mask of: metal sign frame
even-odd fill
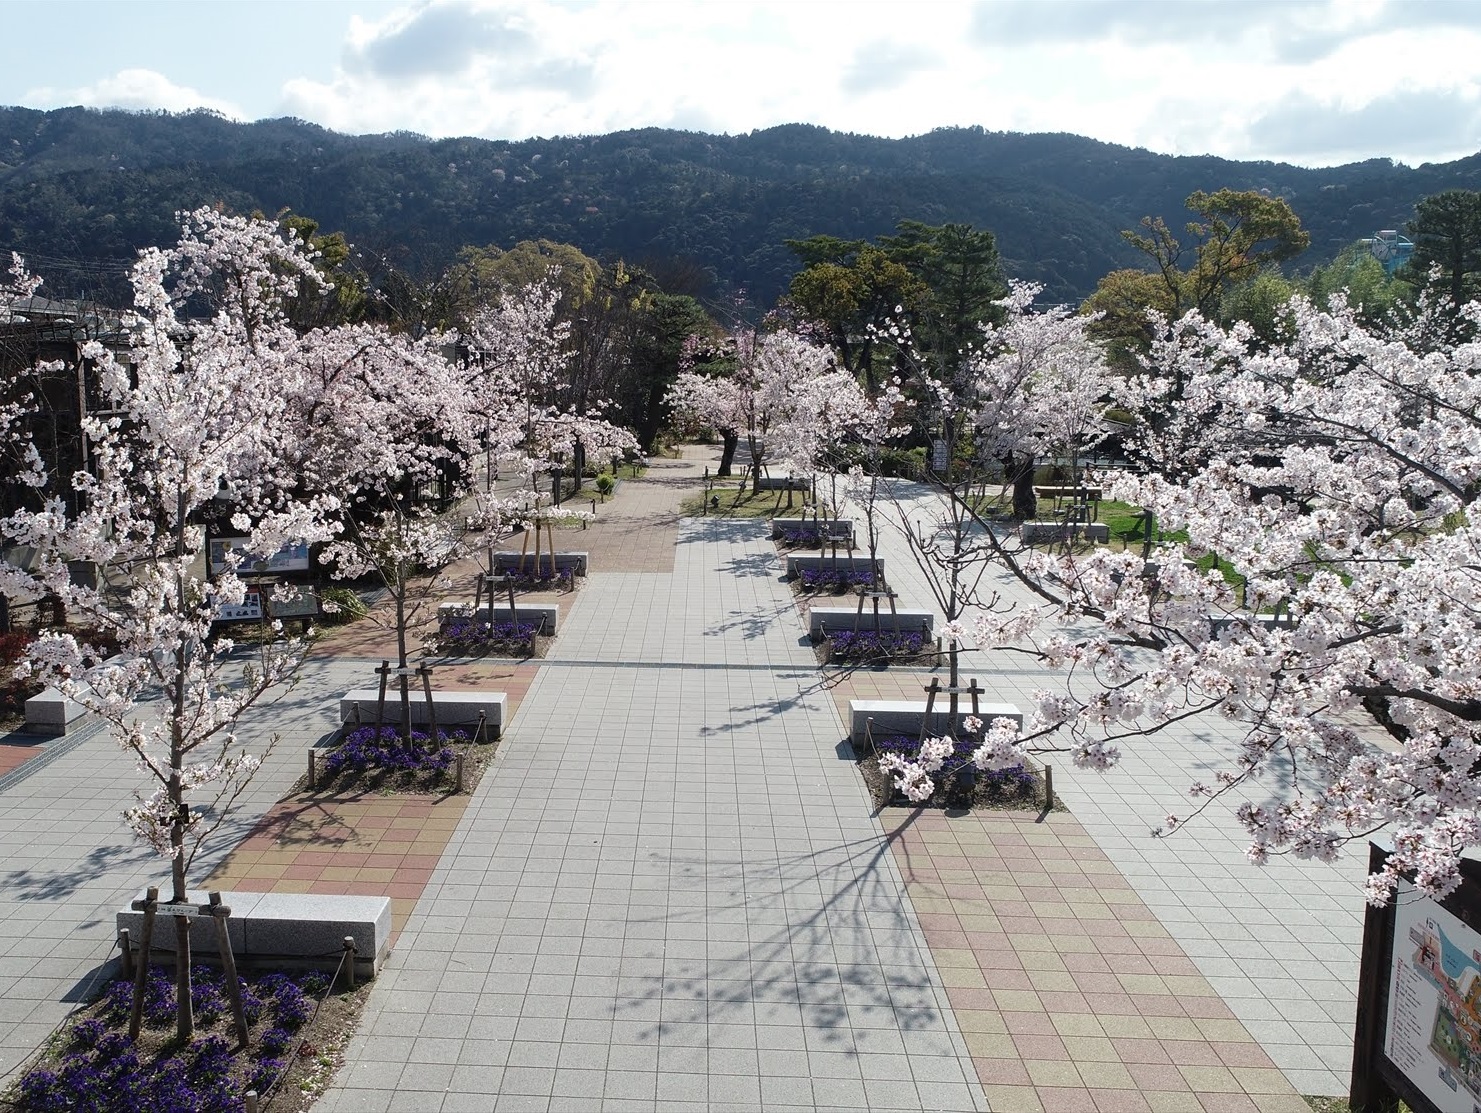
[[[1352,1113],[1395,1113],[1401,1099],[1416,1113],[1470,1113],[1481,1108],[1481,1096],[1473,1096],[1467,1088],[1456,1087],[1455,1101],[1438,1106],[1402,1068],[1387,1056],[1389,1029],[1396,1012],[1391,1008],[1398,914],[1394,899],[1382,908],[1368,907],[1364,923],[1359,980],[1350,1099]],[[1428,901],[1460,921],[1464,926],[1481,935],[1481,862],[1461,859],[1461,887],[1443,901]],[[1370,844],[1369,874],[1382,871],[1392,851],[1375,841]],[[1477,968],[1481,971],[1481,952],[1473,952]],[[1407,948],[1409,940],[1396,941]]]

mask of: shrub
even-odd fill
[[[327,625],[335,625],[349,623],[365,616],[368,612],[368,607],[356,592],[349,588],[341,586],[330,586],[320,589],[318,594],[323,612],[322,622]]]
[[[595,486],[600,495],[604,498],[610,496],[615,488],[615,478],[609,473],[604,472],[597,475],[595,479]]]

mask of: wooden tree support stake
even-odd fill
[[[249,1042],[249,1029],[245,1014],[240,983],[229,938],[228,922],[230,907],[223,905],[220,891],[211,891],[209,895],[209,909],[214,928],[239,1045],[245,1048]]]
[[[134,902],[136,910],[143,910],[144,916],[141,933],[140,959],[136,970],[129,1026],[129,1041],[136,1041],[142,1024],[143,1001],[149,966],[153,932],[159,891],[157,886],[151,886],[147,889],[145,899],[141,902]]]
[[[316,791],[317,787],[316,764],[316,753],[314,749],[310,748],[307,752],[307,787],[309,791]]]
[[[355,969],[356,945],[352,936],[346,936],[343,940],[343,949],[346,955],[345,962],[347,988],[352,992],[356,987],[356,973]]]

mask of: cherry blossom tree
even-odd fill
[[[808,458],[816,449],[809,445],[803,423],[792,419],[799,411],[799,393],[819,378],[836,370],[833,352],[789,329],[769,333],[743,328],[732,333],[726,344],[734,351],[735,369],[727,376],[708,376],[692,370],[680,372],[665,401],[678,419],[744,439],[751,462],[753,493],[759,493],[762,468],[768,463],[795,454]],[[774,433],[781,433],[787,440],[785,447],[771,441]]]
[[[32,566],[0,565],[0,591],[50,593],[117,641],[121,651],[110,659],[64,632],[42,634],[22,668],[103,718],[154,788],[124,815],[131,830],[170,862],[172,903],[186,901],[188,872],[205,839],[222,824],[259,762],[239,741],[235,726],[246,710],[291,677],[304,652],[302,640],[266,637],[246,661],[230,642],[209,637],[221,606],[242,603],[246,590],[230,554],[224,574],[208,581],[204,519],[225,510],[249,553],[273,554],[285,543],[323,541],[332,498],[302,499],[284,451],[285,399],[302,367],[301,339],[283,321],[282,300],[317,279],[311,257],[267,222],[239,219],[206,208],[186,215],[177,247],[142,251],[131,275],[135,301],[126,353],[89,343],[81,353],[98,382],[107,409],[84,418],[91,470],[71,476],[81,509],[70,513],[61,497],[46,493],[48,478],[34,450],[22,479],[36,497],[0,523],[6,541],[35,550]],[[189,922],[176,917],[178,1036],[191,1035]],[[69,561],[96,567],[96,586],[74,582]]]

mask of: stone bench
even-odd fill
[[[920,632],[928,639],[932,636],[934,616],[930,611],[900,609],[892,613],[882,604],[877,620],[870,604],[867,600],[861,617],[855,607],[841,608],[811,608],[809,615],[809,634],[815,640],[822,638],[827,632],[854,631],[856,620],[859,631]]]
[[[517,572],[521,569],[532,572],[538,568],[541,572],[549,572],[552,554],[542,551],[537,562],[535,554],[509,551],[494,552],[493,566],[496,576],[511,571]],[[574,576],[586,576],[588,567],[588,553],[584,551],[555,552],[554,559],[557,572],[571,570]]]
[[[559,605],[551,603],[517,603],[513,611],[513,617],[516,622],[534,624],[538,633],[549,636],[557,632],[559,617]],[[452,620],[465,618],[488,619],[489,608],[487,600],[475,609],[473,603],[445,603],[440,605],[437,612],[440,632]],[[506,596],[502,601],[496,596],[493,609],[493,621],[497,623],[511,621],[511,611]]]
[[[476,725],[481,712],[494,737],[499,737],[508,713],[508,697],[506,692],[486,691],[432,690],[432,700],[439,730],[449,727]],[[376,721],[379,691],[377,687],[349,691],[340,700],[340,720],[342,724],[371,725]],[[393,680],[388,685],[384,707],[384,722],[399,725],[401,713],[399,683]],[[413,726],[428,724],[425,693],[413,685],[410,696],[410,713]]]
[[[922,700],[850,700],[850,743],[856,746],[864,745],[870,727],[875,736],[894,735],[919,736],[927,701]],[[1023,714],[1015,705],[981,702],[977,714],[987,725],[996,718],[1011,718],[1021,730]],[[932,711],[930,727],[934,730],[943,731],[950,725],[949,696],[938,696]],[[959,696],[960,715],[971,714],[970,696]]]
[[[822,520],[810,518],[773,518],[771,524],[771,539],[779,541],[787,530],[804,530],[813,532],[829,539],[836,539],[852,548],[854,541],[854,523],[852,519],[832,519]]]
[[[374,977],[389,954],[392,928],[392,905],[389,897],[222,891],[222,903],[232,911],[226,922],[233,954],[246,965],[280,965],[334,970],[342,954],[344,938],[351,937],[356,945],[356,977]],[[219,953],[215,930],[205,914],[191,918],[190,944],[193,961],[214,961]],[[151,942],[151,958],[157,963],[175,954],[176,932],[172,917],[156,917]],[[128,929],[135,953],[141,947],[144,913],[129,906],[116,912],[116,929]],[[187,903],[206,906],[210,897],[206,891],[187,890]]]
[[[853,572],[873,570],[877,578],[884,578],[884,562],[882,558],[871,562],[867,556],[855,556],[841,555],[836,557],[825,554],[800,554],[786,556],[786,572],[789,577],[799,576],[803,570],[814,571],[836,569]]]
[[[1021,524],[1020,537],[1023,544],[1028,545],[1044,542],[1061,542],[1077,538],[1083,538],[1093,542],[1108,543],[1110,538],[1109,524],[1103,523],[1070,523],[1054,521],[1026,521]]]
[[[89,713],[86,707],[70,699],[55,687],[48,687],[40,693],[27,699],[24,705],[24,728],[29,732],[43,735],[64,736],[77,726]]]
[[[784,491],[788,490],[805,492],[811,489],[811,482],[805,478],[787,477],[762,477],[756,483],[756,489],[760,491]]]

